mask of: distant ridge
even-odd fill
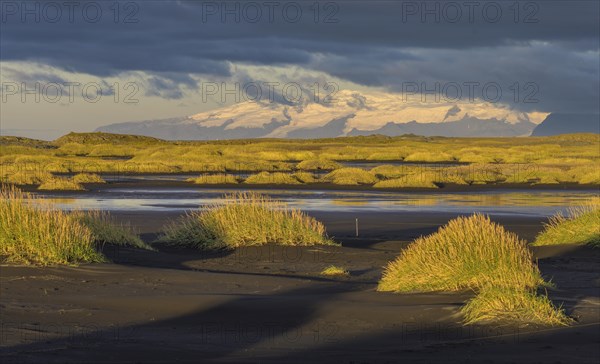
[[[79,133],[71,132],[57,139],[52,143],[59,146],[68,143],[93,144],[111,144],[115,145],[122,144],[128,144],[151,143],[155,144],[162,143],[165,141],[155,138],[141,135],[121,134],[116,134],[99,132]]]
[[[548,136],[571,133],[600,133],[600,114],[579,114],[553,113],[546,117],[546,119],[534,129],[531,135],[534,136]]]
[[[477,100],[472,102],[461,101],[426,103],[421,98],[409,99],[398,94],[378,92],[367,93],[341,89],[330,101],[304,99],[293,105],[278,102],[246,101],[193,115],[175,118],[119,123],[99,127],[97,131],[113,133],[142,135],[169,140],[213,140],[259,138],[284,138],[305,139],[376,134],[396,136],[410,133],[429,136],[467,136],[471,137],[518,136],[529,136],[536,125],[546,117],[547,113],[536,112],[526,113],[504,105]]]

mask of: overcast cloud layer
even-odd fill
[[[407,82],[428,83],[497,82],[503,89],[502,101],[524,111],[565,112],[597,112],[600,95],[599,26],[599,1],[566,1],[531,1],[459,2],[345,1],[319,2],[317,13],[314,1],[235,2],[159,1],[118,3],[118,14],[112,1],[85,2],[73,1],[73,11],[62,2],[2,2],[0,42],[0,58],[3,63],[3,79],[49,82],[61,79],[47,71],[54,69],[103,78],[136,75],[143,78],[147,95],[170,99],[185,99],[186,93],[198,88],[198,79],[251,81],[248,75],[238,71],[250,66],[273,67],[292,70],[285,78],[294,80],[294,73],[313,72],[360,85],[400,91]],[[520,94],[518,100],[507,89],[517,82],[521,85],[532,82],[538,89],[533,103],[524,103]],[[33,66],[19,70],[9,66],[16,62]]]

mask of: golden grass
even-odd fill
[[[376,188],[428,188],[433,189],[440,188],[436,184],[437,179],[435,173],[426,173],[413,176],[405,176],[401,178],[397,178],[385,180],[376,183],[373,187]]]
[[[42,265],[69,264],[104,261],[103,256],[94,249],[95,245],[93,232],[76,217],[58,209],[51,204],[40,200],[29,194],[22,192],[15,188],[3,186],[0,195],[0,254],[7,262],[21,264],[35,264]],[[34,202],[38,203],[42,206],[33,206]]]
[[[196,184],[238,184],[239,182],[236,176],[229,174],[205,174],[198,177],[186,179],[187,182],[192,182]]]
[[[432,163],[449,162],[453,162],[457,160],[451,155],[447,153],[443,152],[438,152],[423,151],[419,152],[416,152],[409,155],[403,161],[412,162],[425,162]]]
[[[44,182],[53,178],[53,176],[50,172],[35,170],[21,170],[19,171],[15,171],[11,173],[8,173],[4,179],[5,184],[6,183],[18,185],[31,185],[40,184]]]
[[[561,309],[556,309],[547,296],[539,296],[534,292],[539,286],[548,285],[543,279],[525,242],[481,214],[475,214],[468,217],[460,217],[450,221],[435,233],[428,236],[419,238],[406,248],[395,261],[389,263],[378,286],[379,291],[407,292],[418,291],[454,291],[472,289],[478,294],[461,309],[466,324],[490,321],[515,324],[533,323],[543,325],[568,325],[571,321]]]
[[[333,265],[331,265],[320,272],[320,275],[326,276],[330,276],[347,277],[351,274],[349,272],[347,269]]]
[[[309,160],[304,160],[297,164],[296,168],[300,170],[333,170],[338,169],[342,167],[339,163],[329,160],[325,159],[311,159]]]
[[[425,237],[418,238],[403,251],[398,258],[387,266],[378,287],[380,291],[408,292],[415,291],[455,291],[465,289],[477,289],[492,284],[498,287],[509,287],[534,288],[544,283],[539,271],[525,242],[512,233],[508,232],[501,226],[490,221],[489,217],[479,214],[466,217],[459,217],[450,221],[435,233]]]
[[[394,165],[385,164],[370,168],[370,172],[378,178],[383,179],[393,179],[402,177],[410,173],[410,166],[402,165],[398,166]]]
[[[95,243],[102,246],[106,244],[122,246],[130,246],[150,250],[154,250],[153,248],[142,241],[138,235],[133,232],[130,226],[116,223],[108,212],[98,211],[88,211],[84,212],[78,211],[73,213],[74,217],[91,230],[93,238]]]
[[[461,309],[466,324],[483,323],[487,322],[528,324],[558,326],[566,326],[572,323],[572,319],[567,316],[562,308],[556,308],[546,295],[537,295],[534,291],[518,289],[500,288],[490,286],[483,289],[472,299],[467,302]]]
[[[62,211],[49,201],[38,198],[31,194],[23,192],[12,186],[2,186],[0,193],[0,255],[6,262],[21,264],[52,265],[98,262],[105,262],[105,257],[95,249],[106,244],[125,246],[154,250],[146,244],[126,226],[115,224],[108,213],[96,211],[85,212],[79,211],[70,213]]]
[[[600,248],[600,197],[595,197],[580,206],[570,208],[566,216],[560,213],[550,218],[544,229],[536,238],[532,245],[536,246],[566,244],[586,244]]]
[[[301,171],[297,171],[293,175],[299,182],[304,184],[315,183],[319,182],[319,180],[313,173]]]
[[[55,190],[70,191],[74,191],[85,190],[82,185],[70,179],[57,177],[54,177],[43,182],[38,188],[38,190]]]
[[[212,205],[200,210],[191,212],[168,227],[159,240],[169,244],[187,246],[202,249],[218,249],[269,244],[292,245],[331,245],[335,243],[327,237],[324,225],[299,210],[287,207],[285,203],[274,200],[264,195],[253,193],[236,193],[225,196],[226,203]]]
[[[162,173],[254,172],[292,172],[296,169],[303,170],[338,168],[341,160],[372,160],[376,161],[401,160],[429,163],[464,161],[477,164],[475,171],[459,166],[445,168],[452,178],[442,174],[436,177],[436,183],[455,183],[463,177],[463,183],[474,184],[493,183],[550,184],[563,183],[600,184],[598,136],[591,134],[566,135],[554,137],[518,138],[448,138],[409,136],[391,137],[374,136],[337,138],[314,140],[282,140],[272,139],[211,141],[207,142],[169,142],[150,138],[102,133],[77,134],[72,133],[54,142],[43,142],[1,137],[0,174],[5,182],[17,184],[38,184],[49,177],[37,178],[34,173],[82,172]],[[372,171],[374,176],[380,179],[395,179],[416,173],[407,167],[401,174],[382,170]],[[436,172],[428,166],[421,166],[421,173]],[[349,184],[362,184],[349,177]],[[123,160],[108,160],[113,157],[122,157]],[[303,160],[296,165],[295,160]]]
[[[321,181],[332,183],[338,185],[372,185],[378,182],[380,180],[369,172],[359,168],[341,168],[336,170],[335,170],[322,177]]]
[[[267,172],[260,172],[260,173],[252,175],[245,179],[244,183],[249,184],[272,184],[291,185],[300,184],[301,182],[293,175],[288,173],[280,172],[273,172],[275,173]]]
[[[96,174],[90,173],[79,173],[72,177],[72,181],[76,183],[106,183],[106,182],[103,178]]]

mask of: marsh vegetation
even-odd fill
[[[41,185],[50,180],[48,188],[76,189],[75,183],[102,183],[100,179],[89,177],[104,173],[140,174],[145,173],[199,173],[190,182],[201,184],[231,184],[241,182],[248,184],[302,184],[365,185],[377,188],[439,188],[449,184],[467,185],[486,184],[600,184],[600,153],[597,146],[600,141],[598,135],[583,134],[522,138],[453,138],[408,136],[392,137],[378,136],[309,140],[282,140],[270,139],[193,142],[172,142],[144,137],[99,133],[71,133],[52,142],[6,137],[1,138],[0,176],[4,182],[19,185]],[[362,161],[378,162],[369,168],[347,168],[342,163]],[[69,182],[56,180],[57,174],[83,174]],[[250,177],[229,176],[242,172],[250,173]],[[440,163],[447,164],[443,169],[435,165]]]

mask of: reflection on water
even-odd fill
[[[582,202],[594,195],[598,191],[527,191],[523,190],[515,191],[458,192],[454,193],[424,192],[415,193],[366,191],[308,191],[270,190],[264,192],[275,198],[285,201],[290,205],[306,211],[337,211],[342,212],[355,211],[400,212],[441,212],[464,213],[480,212],[495,214],[528,215],[547,216]],[[51,200],[63,209],[98,209],[110,211],[180,211],[197,208],[205,205],[224,202],[223,196],[235,190],[158,187],[156,188],[109,188],[94,192],[62,193],[57,194],[50,192],[40,193],[41,196]]]

